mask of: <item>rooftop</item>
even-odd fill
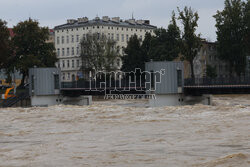
[[[123,21],[118,17],[114,17],[110,19],[108,16],[103,16],[101,20],[99,17],[97,17],[92,20],[88,20],[88,18],[86,17],[75,19],[68,19],[66,24],[64,24],[57,26],[54,28],[55,30],[69,28],[73,28],[87,26],[101,25],[106,26],[113,26],[128,27],[139,28],[154,29],[158,27],[151,25],[149,20],[139,20],[131,19]]]

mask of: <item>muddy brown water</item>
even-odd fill
[[[45,108],[14,108],[0,109],[0,166],[67,166],[74,167],[87,166],[146,167],[187,167],[191,166],[198,167],[250,167],[250,95],[214,96],[213,106],[196,105],[192,106],[150,108],[145,100],[133,101],[118,100],[106,101],[96,101],[93,105],[81,107],[77,106],[56,106]]]

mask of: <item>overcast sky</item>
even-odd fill
[[[112,17],[118,16],[122,19],[127,19],[131,18],[133,13],[135,19],[149,19],[152,25],[156,25],[158,27],[162,27],[166,28],[171,18],[172,10],[176,10],[179,6],[181,10],[185,6],[190,6],[197,11],[200,17],[199,22],[199,27],[197,32],[202,34],[202,37],[207,38],[212,41],[216,41],[216,36],[215,21],[213,17],[217,10],[222,10],[224,7],[224,0],[0,0],[0,18],[8,22],[8,26],[12,27],[20,21],[25,20],[30,17],[39,21],[41,26],[47,26],[51,28],[57,25],[64,24],[68,18],[77,18],[85,16],[91,19],[97,16],[101,17],[105,15]]]

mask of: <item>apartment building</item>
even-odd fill
[[[209,42],[204,39],[203,38],[201,45],[201,47],[193,61],[194,67],[194,72],[195,78],[201,78],[206,77],[207,65],[211,66],[211,67],[215,68],[217,76],[220,77],[227,77],[230,75],[229,72],[229,64],[224,61],[220,60],[217,55],[217,47],[215,42]],[[189,62],[186,61],[184,62],[185,70],[184,74],[185,78],[191,78],[191,67],[189,63]]]
[[[73,81],[79,78],[84,77],[80,69],[82,65],[80,54],[80,41],[86,38],[88,34],[92,34],[96,33],[97,35],[104,36],[104,35],[108,38],[116,41],[117,46],[119,46],[120,50],[120,54],[123,55],[123,48],[125,48],[131,36],[135,34],[143,41],[146,33],[150,33],[153,35],[156,26],[150,25],[150,20],[139,20],[131,19],[123,21],[118,17],[109,18],[107,15],[101,18],[97,17],[91,21],[86,17],[76,19],[69,19],[66,24],[61,25],[54,27],[55,39],[55,46],[57,53],[58,58],[57,67],[61,68],[62,74],[62,81],[67,82]],[[119,70],[122,65],[121,59],[117,59],[115,63]]]

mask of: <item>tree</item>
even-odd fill
[[[49,43],[45,42],[49,39],[49,32],[48,28],[44,27],[39,27],[39,23],[37,21],[30,19],[27,20],[19,23],[13,28],[14,35],[13,40],[15,48],[16,60],[15,65],[17,69],[18,70],[22,73],[22,77],[21,86],[23,86],[25,78],[28,76],[28,69],[34,67],[34,66],[41,67],[54,67],[57,60],[53,43]]]
[[[246,34],[245,38],[246,46],[249,46],[247,47],[248,49],[248,53],[250,56],[250,46],[249,48],[250,44],[250,0],[249,0],[245,3],[244,16],[244,23],[246,26]]]
[[[105,71],[109,72],[115,70],[119,69],[118,68],[114,63],[115,61],[119,59],[120,55],[119,54],[119,48],[120,47],[116,46],[116,42],[110,39],[107,39],[106,36],[100,36],[100,34],[96,33],[94,34],[87,34],[87,35],[86,39],[82,39],[80,43],[81,49],[81,53],[82,67],[83,73],[86,73],[93,70],[100,71]]]
[[[146,58],[142,53],[141,49],[141,45],[140,41],[137,36],[136,34],[129,39],[127,47],[124,50],[125,54],[122,58],[123,63],[122,70],[122,71],[129,72],[134,71],[136,68],[140,68],[143,72],[145,68],[145,64]]]
[[[217,77],[216,68],[217,67],[212,67],[211,65],[207,65],[206,68],[206,76],[210,78],[216,78]]]
[[[8,23],[4,21],[3,22],[0,18],[0,69],[7,69],[5,68],[9,67],[9,61],[12,56],[11,42],[10,37],[9,31],[6,25]]]
[[[193,61],[199,50],[201,46],[201,42],[200,35],[196,35],[195,32],[198,25],[197,23],[199,18],[198,13],[193,11],[191,8],[185,7],[183,11],[179,11],[181,10],[178,8],[179,14],[179,18],[177,19],[181,20],[182,26],[183,24],[184,29],[181,40],[182,40],[181,45],[181,53],[183,57],[182,58],[186,60],[190,63],[191,69],[191,76],[193,79],[195,78],[194,73],[194,66]]]
[[[218,45],[218,54],[219,58],[229,63],[230,65],[230,72],[232,76],[233,71],[235,71],[236,72],[238,76],[245,73],[246,63],[247,49],[250,45],[247,45],[245,41],[247,32],[245,23],[246,24],[244,20],[244,4],[245,3],[240,0],[225,0],[225,7],[223,11],[218,11],[216,15],[214,17],[216,20],[217,35]]]

